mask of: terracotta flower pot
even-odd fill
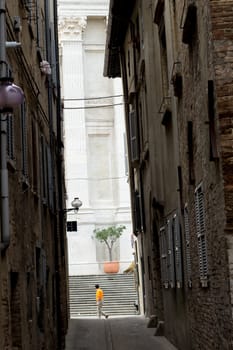
[[[119,271],[119,262],[117,261],[111,261],[107,262],[104,262],[104,272],[107,273],[118,273]]]

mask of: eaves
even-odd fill
[[[105,52],[104,72],[104,76],[111,78],[119,77],[121,76],[120,61],[120,47],[123,45],[126,33],[129,23],[136,1],[137,0],[110,0],[107,33]]]

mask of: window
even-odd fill
[[[183,43],[188,44],[190,44],[196,31],[197,21],[197,10],[196,5],[192,2],[187,2],[188,6],[186,11],[185,16],[183,27],[183,32],[182,39]]]
[[[204,195],[202,185],[201,183],[196,189],[195,192],[195,206],[196,226],[196,230],[198,242],[199,267],[200,276],[200,280],[202,287],[207,287],[208,285],[207,281],[208,275],[208,261],[207,257],[206,236],[205,218],[204,201]]]
[[[194,165],[193,148],[193,123],[192,121],[188,121],[187,130],[187,134],[188,150],[188,154],[189,172],[189,180],[190,184],[193,184],[195,180],[194,173]]]
[[[213,80],[209,80],[211,81],[208,81],[208,107],[209,127],[210,147],[210,160],[213,160],[218,158],[217,140],[216,136],[215,117],[215,107],[214,88],[214,84]]]
[[[160,241],[160,253],[161,265],[162,283],[165,288],[171,287],[172,288],[182,288],[183,274],[182,256],[181,243],[181,236],[179,220],[177,213],[171,217],[167,219],[166,225],[160,229],[160,233],[159,237]]]
[[[67,224],[67,231],[70,232],[77,232],[77,221],[68,221]]]
[[[176,278],[176,285],[179,289],[182,285],[182,263],[181,244],[181,236],[179,219],[177,215],[175,214],[173,217],[172,222],[172,226],[174,245],[175,264]]]

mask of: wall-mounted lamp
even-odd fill
[[[24,94],[21,88],[18,86],[14,84],[9,80],[2,80],[2,82],[0,77],[0,109],[11,109],[23,103],[24,99]]]
[[[63,210],[65,214],[66,213],[71,211],[78,212],[79,208],[82,206],[82,202],[77,196],[76,199],[75,197],[71,203],[72,208],[68,208]]]

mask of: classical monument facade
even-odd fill
[[[138,238],[139,260],[143,261],[142,270],[143,277],[145,314],[152,317],[158,334],[163,334],[180,349],[225,350],[233,349],[233,207],[232,203],[233,193],[233,132],[232,118],[233,114],[233,70],[232,61],[233,39],[232,29],[233,13],[233,1],[157,0],[136,1],[110,0],[104,75],[110,78],[122,77],[123,81],[129,157],[129,171],[132,202],[133,231]]]
[[[68,321],[67,294],[67,253],[64,208],[64,175],[60,88],[59,76],[56,1],[23,1],[0,1],[0,97],[1,151],[0,174],[1,181],[0,192],[0,220],[1,224],[0,241],[0,349],[64,349],[65,337]],[[23,93],[22,98],[17,93]]]
[[[103,68],[107,21],[108,1],[80,1],[76,3],[61,0],[58,7],[59,17],[59,33],[62,91],[64,110],[64,131],[67,207],[71,209],[71,202],[76,196],[83,202],[78,212],[71,211],[67,213],[67,230],[69,257],[69,275],[103,273],[103,262],[108,259],[108,255],[103,244],[96,241],[93,237],[94,229],[117,225],[125,225],[126,229],[116,246],[114,252],[114,260],[120,260],[120,271],[124,270],[132,260],[130,199],[129,195],[127,150],[125,139],[124,112],[121,79],[110,81],[103,77]]]

